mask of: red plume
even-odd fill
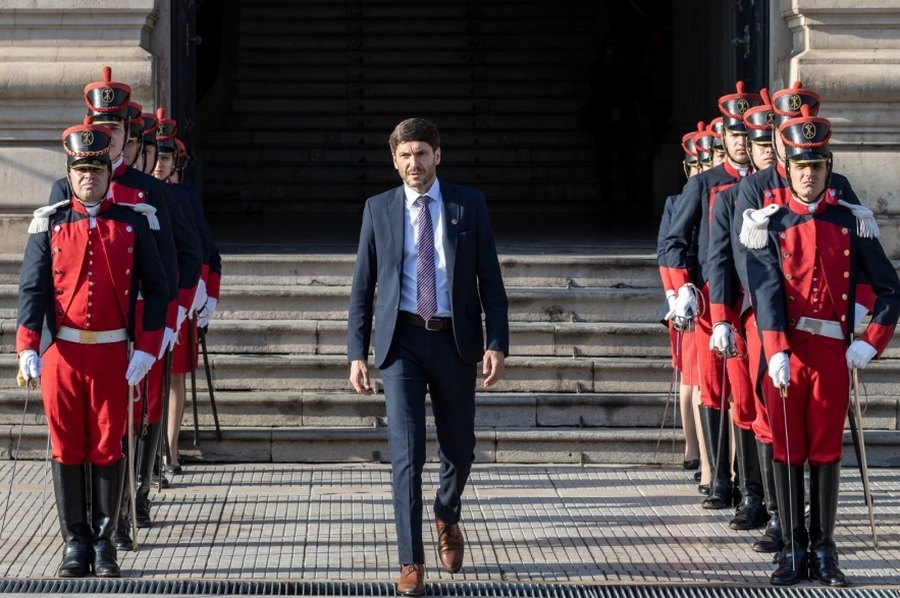
[[[165,118],[165,109],[161,107],[156,110],[157,119],[161,121]]]
[[[804,104],[805,105],[801,105],[800,110],[802,117],[809,117],[811,116],[809,106]]]
[[[93,124],[93,120],[92,116],[85,116],[83,120],[83,124],[86,125],[91,125]]]
[[[736,83],[736,87],[737,93],[741,94],[745,92],[745,85],[743,81],[737,81]]]
[[[111,82],[111,67],[109,66],[104,66],[102,70],[103,76],[103,80],[106,84],[107,83]]]
[[[700,132],[704,131],[706,127],[705,123],[702,121],[698,121],[697,126],[697,131]]]
[[[769,92],[767,88],[762,88],[760,91],[760,95],[763,101],[763,105],[768,106],[772,104]]]
[[[794,82],[792,86],[793,89],[801,89],[802,87],[802,82],[799,80],[798,80]]]

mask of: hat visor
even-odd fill
[[[799,164],[808,163],[827,162],[832,156],[810,151],[805,151],[798,154],[788,156],[787,158],[790,162]]]
[[[93,157],[87,157],[85,158],[76,158],[69,164],[69,168],[85,167],[100,168],[104,169],[110,167],[110,162],[101,158]]]

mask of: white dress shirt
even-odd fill
[[[418,227],[421,208],[414,203],[422,195],[428,195],[432,200],[428,206],[434,231],[435,257],[435,275],[437,302],[437,310],[435,317],[451,317],[449,286],[447,274],[447,265],[444,247],[445,228],[442,197],[439,182],[436,177],[428,192],[422,194],[405,185],[403,187],[405,195],[404,241],[400,304],[399,309],[412,313],[417,313],[417,268],[418,246]]]

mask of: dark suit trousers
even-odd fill
[[[400,564],[425,563],[422,530],[422,472],[426,456],[425,398],[427,389],[430,393],[437,434],[440,469],[440,484],[434,503],[434,516],[449,524],[458,522],[461,514],[461,496],[469,475],[474,457],[475,438],[474,429],[476,364],[465,364],[459,357],[452,331],[429,331],[409,323],[398,321],[388,356],[380,369],[385,390],[392,473],[392,489]]]

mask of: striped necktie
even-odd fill
[[[422,195],[414,202],[420,209],[418,224],[417,271],[417,314],[427,321],[431,319],[437,311],[435,271],[435,260],[434,233],[430,211],[427,206],[434,200],[426,195]]]

